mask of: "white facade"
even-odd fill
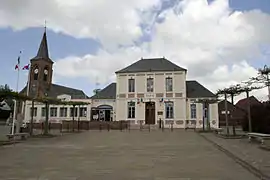
[[[49,122],[54,123],[59,123],[63,120],[70,120],[70,122],[73,118],[72,114],[73,106],[59,105],[55,105],[51,104],[50,106],[49,104]],[[74,107],[77,108],[77,114],[75,111],[75,120],[78,121],[76,120],[86,121],[90,119],[91,105],[92,104],[87,105],[83,105]],[[45,104],[37,102],[35,102],[34,105],[34,113],[33,122],[40,123],[38,122],[43,122],[45,119]],[[22,107],[25,113],[24,114],[24,121],[26,122],[30,122],[31,118],[32,101],[26,101],[25,108],[23,107],[25,106]],[[91,103],[91,99],[74,99],[71,101],[75,101]]]
[[[195,117],[194,114],[191,118],[191,110],[190,108],[191,104],[195,104],[186,96],[186,71],[175,71],[173,72],[157,72],[135,73],[121,73],[117,74],[116,102],[116,120],[129,120],[133,123],[138,124],[141,120],[144,124],[146,119],[145,107],[146,102],[154,102],[155,106],[154,123],[158,125],[159,119],[164,120],[165,127],[169,127],[172,123],[174,128],[185,128],[189,122],[186,120],[194,120],[191,122],[196,122],[196,127],[199,128],[203,126],[202,122],[203,118],[203,104],[196,103]],[[218,108],[217,103],[209,105],[209,111],[208,118],[209,118],[211,127],[218,127]],[[135,102],[135,116],[130,117],[128,105],[129,102]],[[147,92],[147,78],[153,78],[154,85],[153,86],[153,92]],[[173,83],[172,84],[172,91],[166,90],[166,78],[171,78]],[[129,79],[134,79],[135,85],[134,92],[129,92]],[[167,102],[173,104],[173,113],[172,117],[165,106]],[[191,99],[194,101],[195,99]]]

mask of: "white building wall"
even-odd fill
[[[73,108],[73,106],[56,105],[50,104],[49,107],[49,122],[56,123],[60,122],[63,120],[72,120],[72,117],[70,117],[70,108]],[[45,107],[45,104],[37,102],[36,103],[35,101],[34,108],[37,108],[37,116],[34,116],[33,118],[34,122],[41,122],[45,120],[45,118],[46,117],[42,116],[42,108]],[[25,112],[24,117],[24,121],[26,122],[30,122],[31,118],[31,112],[32,102],[30,101],[26,101]],[[79,107],[85,107],[87,108],[87,112],[86,117],[79,117],[79,109],[78,110],[78,116],[74,118],[76,119],[75,120],[81,119],[79,120],[84,121],[90,120],[90,115],[91,104],[87,105],[82,105]],[[63,107],[67,108],[67,117],[60,117],[60,108]],[[53,107],[57,108],[57,116],[55,117],[51,117],[50,114],[50,108],[51,108]],[[71,101],[77,101],[91,103],[91,100],[89,99],[75,99]],[[80,106],[76,106],[77,108]],[[23,107],[22,107],[23,109],[25,108]]]
[[[203,126],[203,104],[201,103],[195,103],[196,105],[196,118],[194,119],[191,118],[191,112],[190,105],[194,103],[193,100],[197,100],[195,99],[188,99],[186,103],[187,105],[187,111],[186,109],[187,114],[186,119],[189,120],[195,120],[196,122],[196,128],[202,128]],[[209,105],[209,115],[210,127],[215,128],[219,127],[218,126],[218,103],[214,103]]]
[[[141,102],[138,105],[137,101],[142,99],[144,103],[150,101],[155,102],[155,119],[157,124],[160,118],[165,121],[165,126],[170,126],[171,122],[173,122],[175,127],[180,128],[184,128],[185,124],[184,123],[186,119],[186,74],[183,70],[178,72],[157,72],[135,73],[125,73],[117,74],[116,83],[117,81],[116,96],[116,120],[130,120],[135,123],[139,123],[140,120],[145,120],[145,104]],[[162,98],[165,101],[174,101],[174,119],[165,119],[166,112],[164,102],[159,103]],[[134,119],[128,119],[128,102],[133,101],[135,102],[136,115]],[[172,77],[173,81],[173,92],[166,92],[166,77]],[[154,92],[147,92],[147,78],[154,78]],[[129,77],[135,79],[135,92],[128,92],[128,81]],[[158,115],[159,111],[163,111],[163,115]],[[167,93],[170,94],[167,98]]]

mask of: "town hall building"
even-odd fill
[[[132,124],[157,124],[161,119],[164,123],[165,127],[169,127],[172,125],[176,128],[184,128],[192,124],[198,128],[203,127],[203,122],[209,122],[211,127],[218,127],[218,104],[215,103],[205,106],[199,102],[199,100],[206,99],[212,100],[217,98],[213,93],[196,81],[186,81],[187,70],[179,66],[164,58],[141,59],[127,67],[116,72],[116,83],[112,83],[91,97],[89,97],[81,90],[76,89],[54,84],[51,81],[53,73],[52,69],[53,63],[49,56],[46,33],[45,31],[37,55],[31,60],[30,79],[30,84],[29,93],[26,86],[21,93],[27,94],[32,97],[48,97],[71,101],[83,101],[90,104],[80,107],[76,107],[75,116],[82,121],[119,121],[121,120],[128,121]],[[58,123],[64,120],[71,120],[73,115],[72,107],[60,105],[51,105],[49,111],[49,121],[52,123]],[[34,110],[34,122],[42,122],[45,118],[45,105],[36,103]],[[29,122],[31,118],[31,102],[27,102],[25,109],[24,120]]]

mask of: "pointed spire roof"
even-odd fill
[[[46,29],[46,27],[41,41],[37,55],[32,59],[34,60],[38,60],[43,59],[48,61],[52,61],[49,57],[48,45],[47,40]]]

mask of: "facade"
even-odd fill
[[[116,92],[116,120],[129,120],[133,124],[138,124],[141,122],[144,124],[158,124],[159,120],[163,120],[166,128],[167,127],[172,125],[177,128],[184,128],[193,123],[198,128],[202,127],[203,117],[205,115],[205,120],[209,120],[212,127],[218,127],[218,110],[217,103],[209,105],[209,107],[205,107],[201,104],[196,102],[200,99],[212,99],[216,96],[196,81],[186,81],[187,70],[176,65],[164,58],[158,58],[156,59],[142,59],[127,67],[121,70],[116,72],[117,79]]]
[[[118,121],[122,120],[129,121],[133,124],[158,124],[160,120],[164,121],[165,128],[172,125],[176,128],[184,128],[190,125],[199,128],[203,126],[203,118],[205,123],[209,121],[212,127],[218,127],[218,105],[216,103],[205,106],[197,101],[203,99],[216,99],[215,95],[196,81],[186,81],[187,70],[178,66],[164,58],[146,59],[142,59],[121,70],[116,72],[116,83],[112,83],[90,98],[81,90],[76,89],[63,86],[52,83],[53,69],[53,62],[49,57],[46,33],[45,31],[37,54],[31,61],[31,68],[29,74],[29,88],[25,87],[20,93],[39,98],[45,97],[56,98],[69,101],[81,101],[90,103],[88,105],[75,107],[75,120],[88,121]],[[63,120],[72,120],[73,114],[73,106],[50,105],[49,112],[49,121],[52,123],[59,123]],[[45,120],[45,105],[41,103],[35,103],[32,111],[32,102],[28,101],[22,107],[22,111],[24,115],[24,121],[29,122],[31,118],[31,113],[33,110],[34,118],[34,122],[41,122]]]

